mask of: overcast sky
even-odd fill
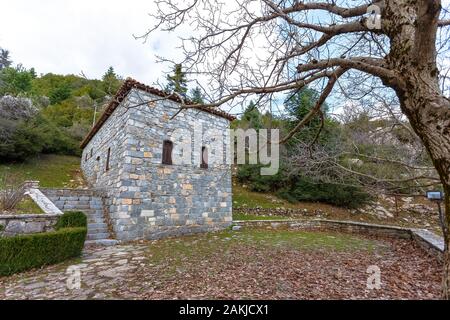
[[[124,77],[130,77],[153,86],[158,79],[164,83],[165,79],[164,72],[168,71],[169,65],[156,64],[156,55],[180,61],[181,53],[176,47],[179,43],[177,36],[187,37],[188,30],[178,29],[178,34],[154,32],[145,44],[142,40],[137,40],[132,36],[142,34],[152,26],[152,19],[147,15],[156,9],[152,0],[40,0],[0,0],[0,24],[0,47],[8,49],[15,64],[21,63],[27,68],[34,67],[38,75],[50,72],[61,74],[78,74],[82,72],[90,78],[100,78],[109,66],[113,66],[118,74]],[[443,0],[443,4],[448,7],[450,0]]]
[[[155,8],[152,0],[131,0],[127,1],[109,0],[41,0],[37,1],[23,0],[0,0],[0,7],[7,10],[0,10],[0,47],[10,50],[14,63],[21,63],[27,68],[34,67],[38,73],[78,74],[82,71],[90,78],[100,78],[109,66],[113,66],[118,74],[124,77],[131,77],[148,84],[154,84],[158,77],[163,80],[163,71],[168,67],[155,63],[155,54],[167,57],[176,57],[177,52],[173,48],[178,45],[176,35],[156,33],[144,45],[142,40],[134,40],[133,35],[143,34],[153,23],[148,15]]]

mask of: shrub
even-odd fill
[[[316,202],[321,202],[348,208],[355,208],[360,207],[368,203],[372,200],[372,196],[359,187],[339,184],[327,183],[314,181],[310,178],[294,175],[289,175],[281,162],[280,169],[276,175],[268,176],[262,176],[260,173],[261,165],[239,165],[237,173],[237,180],[243,184],[247,184],[250,190],[256,192],[273,192],[292,203],[303,201]]]
[[[61,216],[59,218],[55,226],[55,229],[58,230],[65,228],[79,228],[77,227],[86,228],[87,226],[87,219],[86,215],[82,212],[74,211],[76,212],[66,212]]]
[[[238,167],[237,178],[239,182],[248,184],[250,190],[257,192],[265,192],[276,191],[281,187],[286,184],[287,180],[283,175],[281,167],[277,174],[264,176],[260,174],[260,171],[263,166],[261,165],[241,165]]]
[[[27,120],[11,122],[0,121],[2,125],[5,124],[0,130],[5,135],[0,135],[0,162],[15,161],[22,161],[41,153],[63,154],[70,155],[81,155],[81,150],[79,147],[79,141],[70,136],[69,132],[67,132],[68,128],[61,128],[39,113],[37,116]]]
[[[4,276],[34,268],[56,263],[61,262],[67,259],[80,256],[83,249],[87,230],[86,228],[65,228],[57,231],[51,232],[0,238],[0,276]]]
[[[284,188],[278,192],[279,196],[291,202],[301,201],[322,202],[342,207],[351,208],[356,208],[366,204],[372,200],[372,196],[364,191],[363,189],[353,186],[349,186],[337,184],[325,183],[317,183],[305,178],[298,178],[294,184],[288,188]]]

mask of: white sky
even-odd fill
[[[156,63],[156,55],[176,60],[181,57],[181,52],[176,48],[180,43],[175,34],[156,32],[152,34],[147,43],[134,39],[133,34],[137,35],[142,34],[152,26],[152,19],[147,15],[156,9],[153,0],[37,0],[0,0],[0,42],[0,47],[8,49],[15,64],[21,63],[27,68],[34,67],[38,74],[51,72],[59,74],[78,74],[82,71],[90,78],[100,78],[109,66],[113,66],[118,74],[124,77],[131,77],[153,86],[158,79],[165,83],[165,73],[170,67]],[[186,37],[191,31],[178,29],[178,35]],[[443,6],[448,7],[450,0],[443,0]]]
[[[0,11],[0,47],[8,49],[15,64],[21,63],[27,68],[35,67],[37,73],[78,74],[82,71],[90,78],[100,78],[109,66],[113,66],[118,74],[124,77],[131,77],[148,84],[153,84],[159,78],[163,80],[163,73],[168,67],[156,63],[155,54],[171,58],[177,54],[175,47],[179,44],[174,34],[154,33],[147,43],[133,38],[133,34],[138,35],[144,33],[153,23],[148,15],[154,8],[153,1],[149,0],[45,0],[34,1],[26,0],[0,0],[0,8],[6,9]]]

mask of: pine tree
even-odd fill
[[[115,72],[114,67],[110,66],[102,78],[104,91],[109,95],[113,95],[119,88],[121,83],[121,81],[117,74]]]
[[[247,107],[244,112],[241,120],[242,120],[247,123],[248,123],[249,128],[252,128],[258,130],[263,128],[262,117],[262,116],[260,112],[253,101],[250,101],[249,105]]]
[[[291,130],[314,108],[319,98],[320,93],[313,89],[305,87],[298,91],[293,91],[289,93],[287,98],[284,102],[284,106],[290,117],[288,121],[287,129]],[[319,115],[315,115],[308,124],[306,124],[302,130],[294,136],[299,140],[307,142],[311,142],[316,135],[321,125],[321,119]],[[326,103],[323,103],[321,109],[326,119],[329,107]],[[296,141],[291,141],[286,145],[295,145]],[[322,134],[321,137],[322,140],[326,139],[326,134]]]
[[[197,85],[197,87],[191,90],[190,99],[193,103],[198,104],[204,104],[204,102],[203,95],[201,90]]]
[[[1,70],[8,67],[12,64],[12,61],[10,59],[9,51],[4,49],[1,49],[0,47],[0,70]]]
[[[175,92],[181,95],[181,96],[186,97],[187,93],[187,82],[186,75],[182,70],[182,65],[180,64],[175,64],[174,68],[173,69],[173,75],[167,75],[167,80],[168,82],[166,87],[166,91],[171,92]]]

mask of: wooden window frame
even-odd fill
[[[173,146],[173,142],[170,140],[165,140],[163,141],[162,156],[162,164],[168,165],[172,165],[173,164],[172,159]]]
[[[201,161],[200,168],[204,169],[208,169],[208,150],[206,146],[202,146],[201,153]]]

